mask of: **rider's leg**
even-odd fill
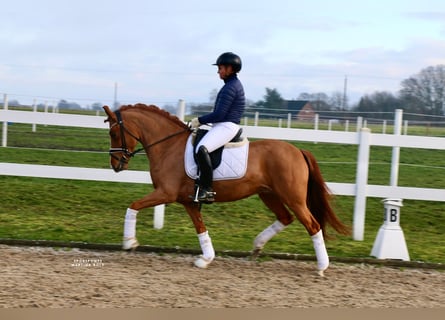
[[[200,187],[197,199],[199,201],[206,202],[210,202],[214,201],[214,193],[212,189],[213,171],[209,154],[210,153],[223,146],[233,138],[237,133],[239,129],[239,125],[229,122],[224,122],[220,123],[215,123],[206,135],[202,139],[199,143],[196,149],[197,151],[197,163],[200,170]]]
[[[201,140],[198,145],[196,150],[198,150],[201,145],[205,145],[209,153],[210,153],[223,146],[231,140],[238,133],[239,129],[239,125],[231,122],[223,122],[219,123],[215,123],[209,131]]]
[[[204,146],[200,146],[197,155],[197,160],[200,171],[200,179],[199,177],[200,185],[199,192],[197,197],[199,201],[212,202],[214,201],[214,193],[212,188],[213,174],[213,170],[210,157],[206,147]]]

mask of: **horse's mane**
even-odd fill
[[[134,110],[137,109],[143,111],[153,112],[158,114],[176,123],[182,127],[186,128],[188,124],[186,124],[177,117],[162,109],[161,109],[155,105],[147,105],[140,103],[133,105],[122,105],[119,109],[120,111],[124,111],[130,109]]]

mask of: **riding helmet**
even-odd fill
[[[242,65],[241,58],[237,55],[231,52],[225,52],[218,57],[215,64],[212,65],[231,65],[233,68],[235,72],[239,72],[241,69]]]

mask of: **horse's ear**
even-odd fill
[[[111,119],[115,120],[115,115],[107,105],[104,105],[103,108],[108,116],[108,117],[104,122],[110,121]]]

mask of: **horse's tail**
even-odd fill
[[[331,203],[333,197],[324,180],[317,162],[315,158],[311,152],[306,150],[301,150],[302,153],[308,165],[309,170],[309,174],[307,198],[307,204],[309,209],[322,228],[323,234],[327,239],[328,235],[326,229],[326,222],[339,233],[345,235],[350,235],[350,228],[341,222],[333,210]]]

